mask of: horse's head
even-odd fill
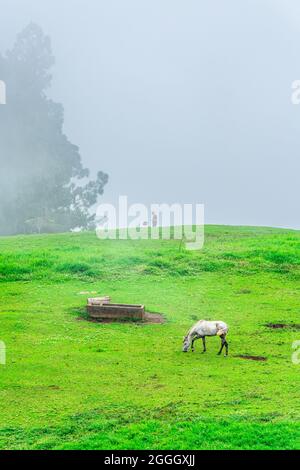
[[[189,335],[188,335],[184,337],[183,340],[183,347],[182,351],[185,352],[187,352],[190,346],[190,342]]]

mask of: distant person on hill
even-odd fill
[[[158,219],[157,215],[153,210],[152,215],[152,227],[157,227]]]

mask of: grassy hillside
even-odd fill
[[[0,448],[69,449],[139,449],[300,448],[299,366],[291,362],[292,342],[300,339],[300,331],[291,325],[300,323],[300,232],[265,228],[207,226],[204,250],[197,252],[180,250],[178,241],[99,241],[93,233],[0,238],[0,340],[5,341],[7,349],[7,365],[0,367]],[[167,322],[163,324],[96,324],[85,320],[86,297],[106,293],[116,302],[144,303],[148,311],[164,313]],[[181,353],[182,337],[193,323],[200,318],[224,320],[229,323],[229,357],[217,356],[219,338],[211,338],[207,340],[208,352],[201,355],[201,344],[196,342],[196,353]],[[242,359],[239,355],[265,356],[267,360],[262,362]],[[272,329],[265,326],[269,322],[290,324],[290,328]]]

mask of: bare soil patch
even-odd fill
[[[265,324],[266,327],[274,329],[285,329],[283,328],[290,329],[295,329],[300,330],[300,324],[295,324],[277,323],[269,323]]]
[[[145,318],[144,323],[165,323],[166,320],[165,319],[163,315],[164,314],[146,312],[145,314]]]
[[[253,292],[249,289],[241,289],[235,293],[239,294],[250,294]]]
[[[105,323],[103,324],[112,323],[131,323],[140,325],[151,324],[162,324],[166,322],[164,315],[159,313],[155,313],[145,312],[145,315],[144,320],[136,320],[138,321],[125,319],[124,320],[120,319],[117,320],[113,319],[94,319],[86,316],[81,316],[77,317],[78,322],[79,321],[87,321],[95,323]]]
[[[267,357],[261,356],[245,355],[236,355],[238,356],[234,356],[242,359],[257,361],[267,361]]]

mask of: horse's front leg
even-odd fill
[[[194,336],[191,343],[191,351],[194,352],[194,342],[200,337],[198,336]]]
[[[205,336],[202,337],[203,349],[203,353],[206,352],[206,341]]]

